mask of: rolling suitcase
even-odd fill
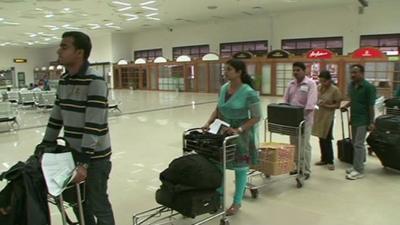
[[[162,185],[161,188],[156,191],[156,201],[160,204],[164,206],[168,207],[180,213],[185,216],[189,217],[194,218],[199,215],[207,213],[213,213],[217,211],[220,207],[220,196],[218,192],[214,189],[207,189],[180,191],[176,191],[174,187],[170,188],[172,187],[166,185]]]
[[[342,137],[343,139],[337,141],[337,144],[338,158],[340,161],[352,164],[353,163],[354,151],[354,150],[351,138],[350,126],[348,124],[348,136],[349,137],[345,138],[345,132],[343,115],[344,111],[340,113],[341,117]],[[349,113],[347,109],[346,113],[348,121],[349,121]]]
[[[372,147],[372,149],[381,162],[384,167],[392,168],[400,171],[400,145],[399,147],[400,139],[400,116],[390,115],[384,115],[376,118],[375,128],[370,134],[367,139],[368,144]]]

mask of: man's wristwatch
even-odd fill
[[[84,163],[79,163],[76,165],[84,167],[86,169],[88,169],[89,165],[90,164]]]
[[[243,131],[242,127],[238,127],[238,129],[237,129],[239,133],[242,133]]]

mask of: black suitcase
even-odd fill
[[[395,169],[400,171],[400,117],[392,115],[384,115],[377,118],[375,124],[375,128],[370,134],[367,139],[367,142],[371,147],[374,152],[381,162],[383,166]]]
[[[274,103],[267,105],[267,110],[268,122],[274,124],[293,127],[298,127],[300,124],[304,119],[304,107],[299,106],[295,106],[283,103],[278,104]]]
[[[168,188],[162,184],[161,188],[156,191],[156,201],[160,204],[178,212],[187,217],[195,218],[196,216],[201,215],[207,213],[213,213],[217,212],[220,207],[220,196],[218,192],[214,189],[182,191],[183,192],[175,192],[173,188]]]
[[[385,103],[386,110],[386,114],[393,115],[400,115],[400,99],[399,97],[395,97],[395,98],[386,99],[384,103]]]
[[[340,113],[341,117],[342,137],[343,139],[337,141],[337,152],[338,158],[340,161],[352,164],[353,163],[354,151],[354,150],[351,138],[350,126],[348,124],[348,133],[349,137],[347,138],[345,138],[344,123],[343,115],[344,111]],[[348,121],[349,121],[349,113],[347,110],[346,113]]]

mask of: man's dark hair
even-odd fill
[[[321,71],[318,77],[321,78],[325,79],[326,80],[331,80],[331,75],[329,71],[328,70],[325,70]]]
[[[69,31],[63,33],[62,38],[72,37],[74,41],[73,40],[73,44],[76,49],[80,49],[84,50],[84,59],[86,60],[89,58],[92,46],[89,36],[84,33],[77,31]]]
[[[302,62],[294,62],[292,66],[293,67],[298,67],[302,69],[304,72],[306,69],[306,67],[304,63]]]
[[[365,69],[363,65],[359,64],[353,64],[353,66],[352,64],[350,68],[352,69],[353,68],[357,68],[361,71],[360,72],[364,73]]]

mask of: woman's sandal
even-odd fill
[[[239,210],[241,206],[241,205],[236,204],[232,204],[226,211],[226,216],[232,216],[236,214],[237,214],[237,213]]]

